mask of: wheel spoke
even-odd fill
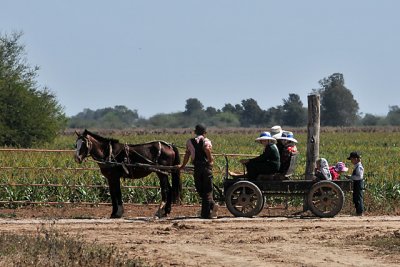
[[[342,209],[344,196],[342,191],[340,187],[336,184],[332,182],[328,181],[322,181],[315,184],[311,189],[309,193],[309,200],[311,211],[316,215],[322,217],[331,217],[335,215]]]
[[[232,189],[228,190],[227,196],[227,206],[229,210],[233,215],[238,216],[243,216],[250,217],[256,215],[260,212],[263,205],[262,196],[260,189],[254,184],[250,182],[246,181],[240,181],[233,185]]]

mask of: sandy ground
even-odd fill
[[[126,212],[123,219],[108,219],[110,210],[108,206],[92,207],[66,207],[62,208],[46,207],[23,208],[14,210],[0,209],[0,231],[6,231],[24,233],[32,233],[37,231],[38,227],[52,227],[72,236],[79,236],[87,241],[116,246],[133,258],[140,258],[151,265],[172,266],[198,266],[202,265],[215,266],[400,266],[400,253],[380,250],[368,245],[368,241],[380,237],[400,237],[400,216],[370,216],[358,217],[347,215],[339,215],[334,218],[322,219],[307,215],[292,215],[287,211],[264,210],[257,218],[234,218],[224,207],[220,207],[220,215],[218,219],[204,220],[196,217],[199,206],[183,206],[175,207],[170,217],[156,220],[152,216],[156,208],[155,206],[132,206],[126,206]]]

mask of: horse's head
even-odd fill
[[[78,163],[82,163],[84,159],[90,155],[90,152],[92,148],[92,143],[89,139],[87,135],[87,131],[85,130],[83,134],[81,134],[75,131],[75,133],[77,136],[76,143],[75,145],[76,149],[74,157],[76,162]]]

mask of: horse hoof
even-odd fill
[[[111,214],[110,218],[112,219],[121,218],[122,216],[115,214]]]
[[[114,214],[119,218],[121,218],[122,217],[124,213],[124,209],[122,205],[118,205],[118,208],[116,213]]]
[[[154,218],[157,219],[168,217],[168,213],[167,213],[163,210],[159,210],[154,214]]]

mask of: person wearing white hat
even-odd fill
[[[272,127],[271,128],[270,132],[272,136],[272,137],[276,138],[281,136],[281,135],[283,131],[281,127],[282,126],[276,125]]]
[[[276,139],[271,136],[270,132],[263,132],[255,141],[263,145],[264,147],[263,153],[259,156],[255,158],[241,160],[240,162],[245,165],[247,172],[246,177],[252,179],[256,179],[258,175],[265,174],[273,174],[278,172],[280,167],[280,157],[278,149],[276,146]],[[229,173],[233,176],[242,176],[242,174]]]
[[[295,154],[297,153],[297,148],[296,144],[298,143],[296,139],[294,137],[293,133],[288,131],[283,131],[281,135],[281,136],[276,138],[278,143],[278,145],[277,145],[280,155],[281,164],[279,173],[286,173],[290,166],[291,157]]]

